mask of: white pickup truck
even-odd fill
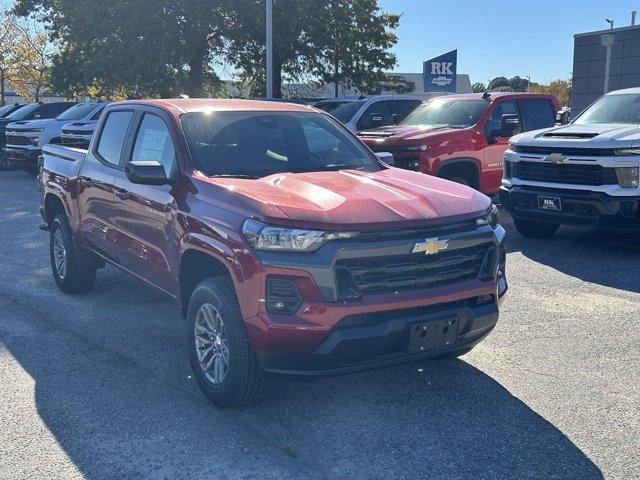
[[[516,229],[524,236],[542,238],[552,236],[561,224],[618,228],[640,228],[640,87],[611,92],[603,96],[586,109],[571,123],[546,129],[527,132],[513,137],[504,156],[504,176],[500,192],[501,202],[512,215]]]

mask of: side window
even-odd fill
[[[133,150],[132,161],[156,161],[163,165],[165,171],[165,175],[169,178],[173,177],[176,166],[176,157],[174,145],[169,131],[164,121],[156,115],[150,114],[145,114],[138,130]]]
[[[101,132],[99,141],[96,152],[98,157],[104,162],[117,166],[120,164],[120,158],[129,124],[133,116],[133,112],[129,111],[113,111],[108,114]]]
[[[498,103],[495,107],[488,120],[485,129],[487,136],[491,135],[491,131],[499,131],[501,128],[502,116],[506,114],[519,114],[519,112],[515,101],[507,100]],[[516,134],[521,132],[520,125],[519,128],[513,133]]]
[[[357,130],[364,130],[392,124],[393,122],[391,113],[387,101],[379,101],[373,103],[367,108],[358,121],[356,125]]]
[[[402,120],[412,111],[420,105],[423,102],[419,100],[391,100],[389,104],[394,124]]]
[[[106,107],[106,105],[100,108],[94,113],[90,119],[91,120],[98,120],[102,112]]]
[[[555,125],[555,114],[551,103],[548,99],[538,98],[531,98],[519,100],[519,104],[522,114],[523,130],[526,131],[552,127]]]

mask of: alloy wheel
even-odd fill
[[[224,323],[218,309],[213,305],[209,303],[202,304],[197,313],[194,325],[194,333],[195,345],[198,361],[204,375],[213,384],[218,385],[223,382],[227,374],[229,366],[229,344]]]

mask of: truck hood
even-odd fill
[[[38,120],[30,120],[16,121],[11,123],[7,125],[7,128],[20,131],[21,130],[27,130],[32,128],[36,128],[40,127],[45,128],[52,124],[59,123],[63,123],[63,121],[52,119],[42,119]]]
[[[452,129],[438,127],[431,125],[394,125],[392,126],[382,127],[378,129],[360,132],[358,136],[367,143],[374,142],[380,142],[387,139],[397,141],[412,141],[425,139],[437,134],[450,131]]]
[[[569,124],[541,130],[531,131],[514,136],[510,141],[516,145],[537,146],[594,148],[625,148],[640,144],[640,125],[628,124],[600,124],[578,125]]]
[[[489,198],[468,187],[416,172],[393,168],[373,173],[347,170],[333,172],[287,173],[273,175],[258,180],[200,177],[208,183],[224,188],[226,194],[233,195],[225,200],[240,209],[256,212],[263,221],[283,221],[299,227],[332,229],[358,229],[393,228],[425,224],[434,225],[462,221],[477,217],[486,212],[491,203]]]

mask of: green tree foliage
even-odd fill
[[[401,15],[381,11],[377,4],[377,0],[330,0],[317,3],[322,4],[322,22],[313,22],[312,40],[317,48],[318,55],[313,59],[314,72],[322,81],[334,84],[334,94],[338,97],[339,87],[347,89],[354,88],[363,93],[369,93],[377,90],[379,82],[384,79],[383,70],[392,68],[396,63],[396,57],[389,50],[398,40],[392,30],[398,27]]]
[[[486,91],[487,91],[487,86],[482,82],[476,82],[472,85],[472,89],[474,93],[482,93]]]
[[[491,91],[499,91],[498,89],[506,87],[510,88],[509,80],[506,77],[502,76],[500,77],[496,77],[489,82],[488,89]]]
[[[553,94],[557,96],[562,106],[566,106],[570,105],[572,83],[570,79],[564,80],[565,79],[552,80],[549,84],[532,84],[530,91],[532,92]]]
[[[206,83],[216,79],[209,66],[211,55],[221,43],[217,38],[219,14],[216,1],[197,0],[88,0],[81,2],[74,0],[17,0],[13,10],[21,16],[35,15],[43,21],[58,47],[52,71],[52,81],[54,89],[77,95],[93,92],[99,96],[166,96],[186,91],[195,94],[202,94]]]

